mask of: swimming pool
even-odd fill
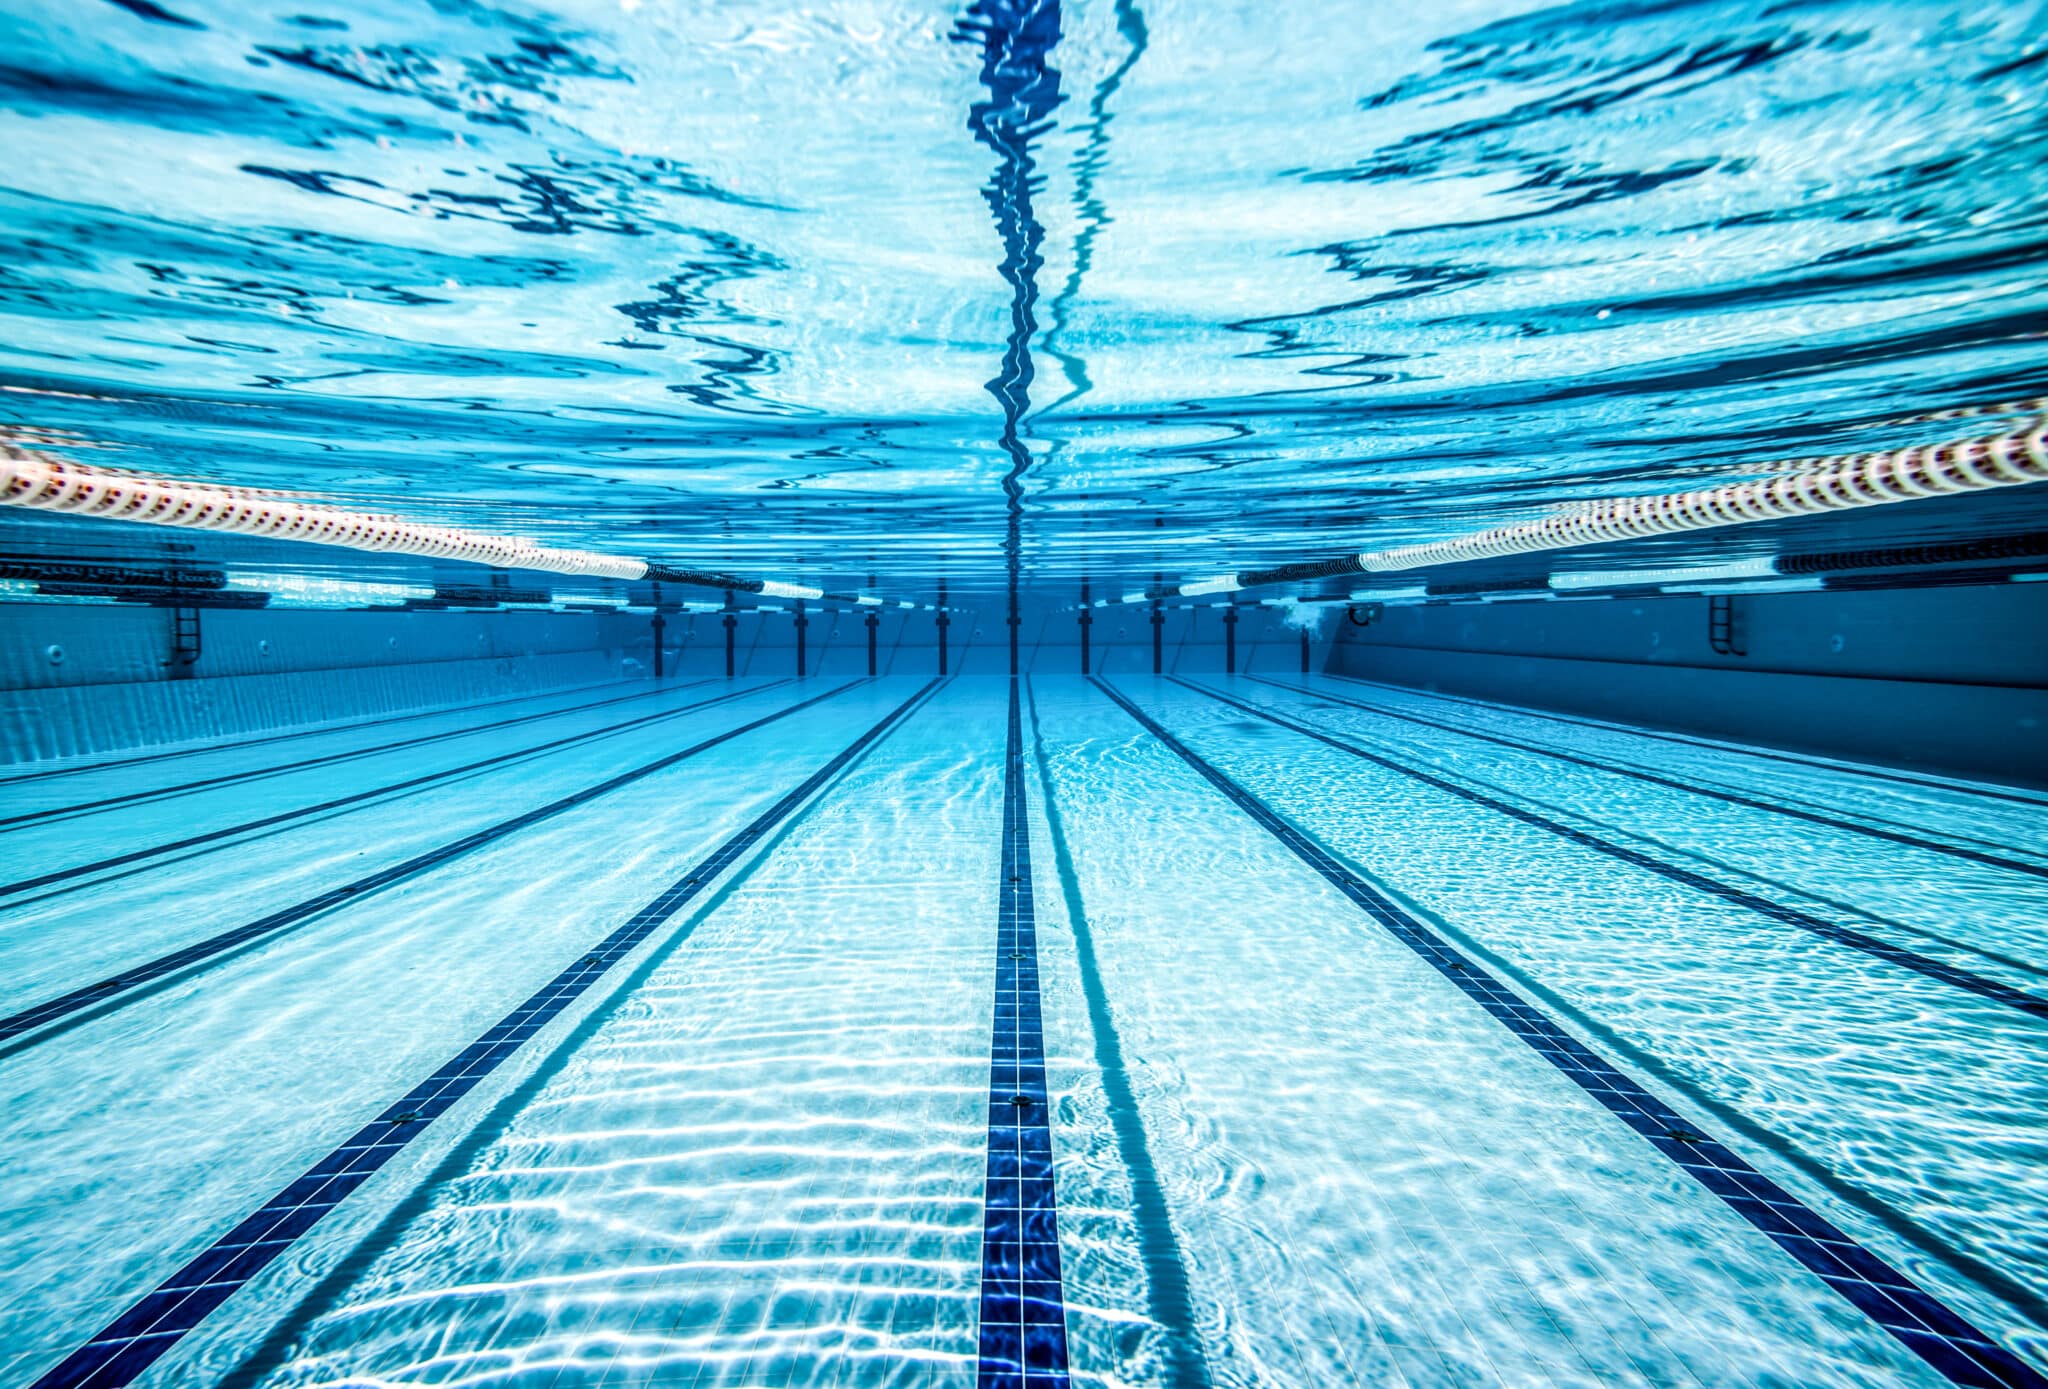
[[[1356,6],[1199,0],[384,0],[268,9],[224,0],[0,0],[0,1324],[0,1385],[39,1389],[846,1386],[1151,1389],[2048,1385],[2048,382],[2041,14],[1968,0],[1453,0]]]
[[[19,854],[98,853],[62,883],[9,884],[6,1229],[8,1377],[23,1380],[107,1329],[174,1340],[165,1383],[965,1383],[1007,1347],[1047,1383],[1931,1383],[1972,1332],[2038,1353],[2044,802],[1990,798],[1981,789],[1695,744],[1330,677],[964,679],[604,687],[473,713],[299,731],[265,747],[109,759],[20,782]],[[1869,1313],[1872,1285],[1934,1324],[1914,1334]],[[178,1311],[191,1286],[237,1291],[220,1316]],[[1877,882],[1852,866],[1874,837],[1901,871]],[[1979,1346],[1993,1373],[2024,1383],[2024,1363]]]

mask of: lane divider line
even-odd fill
[[[249,922],[0,1019],[0,1059],[55,1034],[26,1037],[84,1009],[103,1004],[142,985],[386,888],[670,767],[700,753],[820,703],[866,682],[863,677],[622,773],[584,789]]]
[[[2048,1379],[1711,1136],[1699,1134],[1683,1116],[1600,1056],[1343,864],[1277,813],[1196,754],[1106,682],[1094,677],[1091,682],[1152,736],[1375,921],[1541,1057],[1798,1262],[1952,1383],[1986,1389],[2048,1389]]]
[[[1882,827],[1754,798],[1729,790],[1714,788],[1494,734],[1485,733],[1327,693],[1312,695],[1374,714],[1689,793],[1929,851],[2000,869],[2048,879],[2048,864],[2028,862]],[[1251,675],[1253,682],[1307,694],[1303,687]]]
[[[995,961],[996,983],[991,1046],[987,1165],[978,1330],[978,1389],[1067,1389],[1068,1351],[1058,1233],[1048,1091],[1045,1076],[1028,812],[1023,764],[1019,679],[1010,676],[1004,776],[1003,839]]]
[[[729,693],[496,755],[472,762],[252,820],[4,884],[0,884],[0,897],[12,896],[52,884],[289,823],[296,820],[453,779],[497,765],[539,755],[610,736],[789,684],[787,679]]]
[[[117,1389],[130,1383],[420,1135],[434,1119],[463,1098],[651,934],[681,910],[845,766],[894,727],[939,683],[935,679],[923,686],[628,920],[382,1113],[35,1382],[34,1389]]]
[[[1054,791],[1050,759],[1039,720],[1034,688],[1027,678],[1031,735],[1051,845],[1074,939],[1077,971],[1086,1004],[1111,1132],[1131,1184],[1136,1239],[1146,1287],[1146,1310],[1163,1337],[1159,1385],[1164,1389],[1210,1389],[1211,1379],[1182,1251],[1149,1142],[1096,954],[1092,929]]]
[[[1768,873],[1763,867],[1737,865],[1710,848],[1674,844],[1668,835],[1630,826],[1579,808],[1565,806],[1465,773],[1465,780],[1475,787],[1496,792],[1530,808],[1584,826],[1590,832],[1641,845],[1649,852],[1682,864],[1695,864],[1720,876],[1722,880],[1784,905],[1823,915],[1823,919],[1875,930],[1880,934],[1895,932],[1954,952],[1979,963],[2009,970],[2030,980],[2048,981],[2048,963],[2021,958],[1978,941],[1963,939],[1930,926],[1901,920],[1898,916],[1875,911],[1812,886],[1789,881],[1784,863]],[[1330,698],[1294,685],[1266,680],[1275,687],[1316,698]],[[1358,703],[1360,710],[1376,711],[1374,705]],[[2030,984],[2008,980],[2023,989]]]
[[[1375,753],[1309,726],[1176,677],[1174,682],[1224,704],[1474,804],[1555,835],[1573,843],[1816,936],[2036,1017],[2048,1019],[2048,1000],[2003,982],[1914,952],[1883,939],[1801,911],[1626,846],[1620,845],[1537,813]]]
[[[549,710],[452,730],[405,739],[356,750],[342,751],[297,761],[216,775],[169,787],[138,791],[0,818],[0,829],[56,821],[145,801],[158,800],[252,780],[267,778],[381,753],[638,700],[706,683],[700,680],[689,685],[644,691],[557,710]]]

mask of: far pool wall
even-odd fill
[[[393,714],[415,709],[516,698],[653,676],[655,625],[647,612],[201,610],[199,659],[178,660],[172,610],[138,605],[0,603],[0,761],[23,762]],[[1020,631],[1020,663],[1027,674],[1080,674],[1080,615],[1061,600],[1027,602]],[[868,674],[866,614],[811,611],[803,632],[803,672],[814,679],[846,679]],[[754,679],[795,676],[799,665],[795,613],[738,614],[732,635],[735,674]],[[1160,631],[1162,665],[1168,673],[1220,674],[1227,662],[1222,612],[1206,608],[1166,610]],[[665,616],[661,668],[670,679],[724,677],[727,641],[722,614]],[[1150,609],[1137,607],[1091,613],[1089,667],[1096,673],[1135,675],[1152,670]],[[1004,611],[985,605],[951,616],[945,634],[946,668],[950,674],[1001,675],[1010,668]],[[940,631],[932,612],[879,612],[875,662],[879,675],[936,675]],[[1245,604],[1238,613],[1237,670],[1296,674],[1303,662],[1301,636],[1275,609]],[[1309,646],[1312,669],[1326,662],[1332,624],[1326,621]]]
[[[537,612],[494,613],[294,610],[201,611],[199,658],[188,664],[175,658],[171,610],[141,605],[0,604],[0,757],[15,761],[94,753],[377,715],[430,706],[508,698],[616,681],[637,673],[630,644],[644,640],[645,624],[607,615]]]
[[[1055,600],[1028,600],[1023,608],[1019,637],[1020,665],[1026,675],[1082,674],[1080,613]],[[1091,609],[1088,630],[1089,673],[1112,675],[1149,674],[1153,668],[1153,632],[1148,605]],[[1205,606],[1163,609],[1160,631],[1161,666],[1167,674],[1221,674],[1228,661],[1223,610]],[[1276,609],[1248,603],[1238,606],[1235,660],[1237,672],[1298,674],[1302,664],[1301,632]],[[999,675],[1008,673],[1008,636],[1003,608],[987,605],[950,615],[945,633],[946,665],[950,674]],[[811,675],[851,676],[867,674],[866,614],[811,613],[804,634],[805,669]],[[940,634],[933,613],[878,612],[876,668],[880,675],[936,674]],[[740,676],[781,676],[795,674],[795,633],[792,614],[740,616],[734,629],[735,669]],[[724,674],[725,635],[720,614],[669,617],[664,633],[665,669],[695,675]],[[1309,668],[1323,669],[1337,622],[1326,619],[1310,633]]]
[[[2048,583],[2015,583],[1940,588],[1769,593],[1740,597],[1735,601],[1736,643],[1745,655],[1716,654],[1709,639],[1709,598],[1699,595],[1392,606],[1373,627],[1342,626],[1327,668],[1331,673],[1843,758],[2048,787]]]

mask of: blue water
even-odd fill
[[[564,811],[8,1041],[0,1065],[8,1160],[0,1169],[0,1377],[27,1384],[211,1244],[896,706],[911,711],[363,1187],[304,1234],[139,1382],[150,1385],[962,1385],[976,1382],[991,1008],[1009,681],[631,682],[206,750],[24,767],[8,783],[7,862],[77,872],[35,889],[4,888],[0,1011],[12,1016],[735,729],[738,735]],[[1077,1384],[1937,1385],[1944,1378],[1504,1028],[1202,779],[1097,685],[1041,675],[1019,689],[1026,800],[1069,1363]],[[2005,1346],[2048,1361],[2043,1017],[1729,900],[1740,889],[2038,999],[2048,981],[2048,801],[2016,793],[1636,732],[1329,676],[1111,680],[1108,687],[1169,734],[1790,1195]],[[1460,787],[1702,878],[1691,886],[1460,797]],[[1310,730],[1374,750],[1382,766],[1313,740]]]
[[[0,0],[0,444],[720,571],[955,605],[864,627],[859,610],[644,616],[676,593],[580,580],[462,597],[482,570],[118,525],[0,513],[0,1052],[0,1387],[1204,1389],[2048,1385],[2048,794],[1810,752],[1880,696],[1903,763],[1969,740],[1906,742],[1922,716],[2032,734],[2021,587],[1974,587],[1915,626],[1866,592],[1707,610],[1759,643],[1712,672],[1826,728],[1796,747],[1753,746],[1349,678],[1299,611],[1173,609],[1173,677],[1140,675],[1162,611],[1072,621],[1077,596],[1450,536],[1568,501],[1703,485],[1787,456],[1924,443],[1977,429],[1931,413],[2044,394],[2048,13],[2039,3],[903,0],[378,0],[322,9],[209,0]],[[2048,529],[2048,488],[1865,512],[1824,533],[1835,549]],[[61,607],[59,559],[229,570],[205,608]],[[1533,618],[1522,646],[1576,669],[1699,666],[1695,595],[1578,661]],[[1615,563],[1719,561],[1824,534],[1798,525],[1644,542]],[[457,610],[632,599],[634,615]],[[1513,623],[1439,616],[1476,653]]]
[[[2039,5],[1963,3],[1175,4],[1152,0],[795,6],[727,0],[593,0],[544,6],[460,0],[268,9],[219,0],[11,0],[0,8],[1,423],[106,462],[266,486],[712,568],[960,593],[1000,586],[1010,557],[1027,585],[1193,575],[1451,534],[1556,500],[1691,484],[1781,456],[1942,439],[1956,426],[1888,422],[2039,390],[2044,136]],[[1730,542],[1674,544],[1680,559]]]

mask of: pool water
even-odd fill
[[[2043,428],[2048,11],[1968,0],[366,0],[0,0],[0,457],[216,484],[611,557],[558,572],[253,536],[0,506],[0,1389],[843,1387],[1317,1389],[1327,1386],[2048,1386],[2048,803],[2039,753],[2048,486],[1361,578],[1362,558],[1625,498],[1722,487],[1812,460]]]
[[[83,870],[37,886],[7,885],[0,1326],[8,1383],[43,1375],[195,1263],[234,1295],[187,1330],[166,1302],[102,1344],[174,1341],[136,1383],[284,1385],[1626,1384],[1843,1385],[2022,1383],[2048,1352],[2048,1195],[2038,1105],[2048,1086],[2048,797],[1602,725],[1334,677],[635,682],[238,745],[41,765],[10,780],[9,864]],[[1863,1275],[1963,1326],[1916,1340],[1861,1305]],[[573,996],[497,1052],[483,1047],[563,979]],[[315,1215],[250,1239],[228,1233],[265,1204]],[[372,1151],[374,1174],[328,1205],[310,1193]],[[1817,1273],[1804,1227],[1849,1263]],[[1857,872],[1877,840],[1893,872]]]
[[[271,489],[554,543],[916,599],[999,591],[1014,564],[1027,585],[1124,587],[1447,537],[1570,501],[1749,477],[1760,460],[1940,442],[1956,429],[1923,413],[2041,394],[2043,118],[2038,7],[1950,0],[1600,0],[1347,4],[1234,0],[553,0],[390,0],[261,8],[226,0],[7,0],[0,4],[0,237],[0,436],[75,447],[89,461]],[[361,579],[379,560],[298,547],[262,565]],[[1663,564],[1725,561],[1724,536],[1655,541]],[[1952,510],[1911,524],[1918,539],[1971,533]],[[151,536],[83,540],[147,553]]]

